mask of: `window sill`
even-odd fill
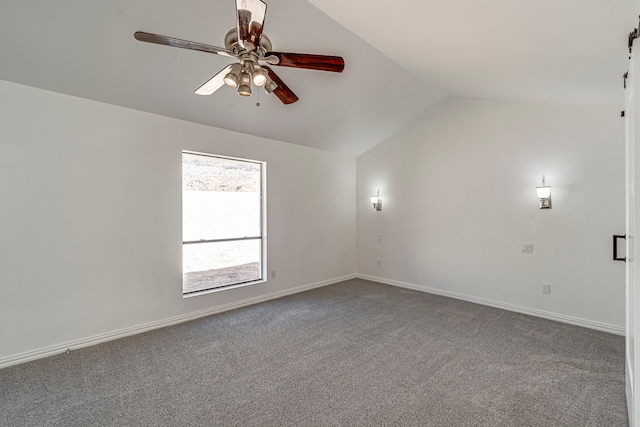
[[[183,299],[185,299],[203,295],[231,290],[262,283],[266,283],[268,281],[265,279],[249,282],[228,286],[223,287],[204,290],[197,292],[187,294],[183,294]]]

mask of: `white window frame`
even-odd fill
[[[266,181],[267,176],[266,169],[267,165],[265,161],[241,158],[188,150],[181,150],[181,172],[182,170],[182,154],[198,155],[223,159],[228,160],[239,161],[259,164],[261,172],[261,183],[260,188],[261,192],[260,203],[260,236],[256,237],[251,237],[224,239],[203,240],[182,242],[181,249],[186,244],[208,243],[229,241],[252,240],[261,239],[261,278],[257,280],[228,285],[187,293],[182,292],[183,298],[187,298],[239,288],[267,282],[267,220],[266,203],[267,205],[266,190],[267,186]],[[181,203],[181,228],[183,211]],[[184,278],[180,285],[182,289],[184,285]],[[181,201],[183,193],[181,184]]]

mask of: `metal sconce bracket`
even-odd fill
[[[539,199],[539,208],[542,209],[552,209],[551,196],[548,197]]]

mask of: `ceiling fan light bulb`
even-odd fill
[[[233,88],[238,87],[240,74],[242,68],[241,64],[237,63],[232,66],[231,71],[225,75],[224,79],[224,83]]]
[[[265,72],[262,68],[260,68],[255,70],[255,71],[252,75],[252,80],[254,85],[259,86],[257,87],[264,86],[267,82],[267,76]]]
[[[229,86],[233,88],[239,87],[238,86],[238,77],[231,73],[227,73],[225,77],[224,78],[224,83]]]

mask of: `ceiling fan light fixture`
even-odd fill
[[[270,94],[271,93],[276,89],[277,89],[278,86],[274,81],[267,77],[267,81],[264,87],[265,87],[265,91]]]
[[[240,96],[244,96],[246,97],[251,96],[251,80],[250,75],[246,72],[243,71],[240,76],[240,84],[238,89],[238,93]]]
[[[227,32],[224,40],[225,48],[187,40],[139,31],[134,32],[134,38],[139,41],[214,54],[234,59],[233,63],[227,65],[194,92],[199,95],[211,95],[225,84],[236,89],[241,96],[251,96],[251,86],[264,87],[267,93],[274,93],[283,104],[291,104],[298,101],[298,96],[271,70],[270,65],[341,73],[344,68],[344,58],[337,56],[289,53],[274,51],[270,40],[263,32],[267,6],[265,0],[236,0],[236,26]]]
[[[240,63],[234,63],[229,73],[225,74],[224,80],[225,84],[233,88],[239,87],[240,79],[240,75],[242,67]]]
[[[249,60],[245,60],[244,65],[244,72],[249,73],[247,74],[252,75],[256,68],[253,62]]]
[[[252,78],[253,84],[259,87],[264,86],[267,82],[267,74],[264,69],[263,69],[259,67],[258,68],[257,67],[252,75]]]

